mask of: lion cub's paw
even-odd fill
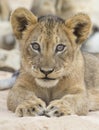
[[[70,107],[70,104],[67,102],[65,102],[61,100],[55,100],[57,101],[52,101],[47,108],[45,115],[49,117],[54,117],[52,116],[57,117],[68,115],[70,115],[74,113],[71,107],[73,106]]]
[[[39,99],[37,100],[32,101],[30,100],[25,101],[21,104],[17,106],[19,107],[17,107],[15,112],[17,116],[21,117],[26,116],[35,116],[40,115],[38,116],[44,115],[46,106],[44,102],[41,100]]]

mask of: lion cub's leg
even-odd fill
[[[59,100],[55,100],[51,102],[47,108],[46,115],[50,117],[53,116],[59,117],[65,115],[77,114],[78,115],[85,115],[87,114],[89,109],[88,108],[88,101],[86,95],[87,94],[81,93],[77,94],[69,94],[65,96],[61,99]]]
[[[19,86],[14,86],[10,91],[8,96],[7,105],[8,105],[8,109],[16,113],[16,115],[21,117],[24,116],[30,116],[43,115],[45,111],[45,102],[44,102],[40,99],[35,96],[33,92],[27,90],[23,87]]]

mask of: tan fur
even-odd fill
[[[86,40],[89,34],[91,27],[91,22],[89,17],[85,14],[78,14],[65,21],[55,16],[46,16],[38,18],[29,11],[23,8],[17,8],[12,14],[11,18],[11,22],[13,29],[14,33],[19,41],[20,42],[21,60],[21,69],[20,74],[13,88],[9,92],[7,104],[8,104],[8,109],[14,112],[19,116],[34,116],[38,115],[55,116],[59,117],[59,116],[72,114],[85,115],[87,114],[89,110],[95,110],[99,109],[99,100],[98,96],[99,80],[98,82],[99,76],[99,68],[98,70],[99,65],[98,54],[97,56],[81,52],[80,47],[82,43]],[[65,46],[64,50],[59,51],[55,51],[58,45],[61,44]],[[38,44],[40,48],[36,51],[34,48],[34,42],[38,43],[35,47],[38,48]],[[47,74],[47,79],[42,79],[46,76]],[[61,46],[58,48],[61,49]],[[97,93],[97,96],[94,95]]]

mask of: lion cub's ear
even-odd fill
[[[14,34],[15,34],[16,38],[20,40],[22,37],[23,32],[27,29],[27,27],[31,25],[36,24],[37,20],[36,16],[33,15],[32,12],[31,12],[28,10],[24,8],[19,8],[17,9],[12,13],[11,18],[11,22]]]
[[[76,43],[80,44],[84,42],[87,38],[90,32],[91,26],[91,21],[88,15],[80,13],[81,14],[78,14],[74,16],[66,21],[66,26],[69,30],[70,28],[70,31],[74,32],[73,33],[76,37]]]

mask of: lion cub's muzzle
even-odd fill
[[[54,78],[50,78],[49,75],[54,72],[54,69],[52,68],[40,68],[40,72],[45,75],[44,76],[43,78],[37,78],[35,79],[37,84],[42,87],[49,87],[47,88],[55,86],[58,82],[58,79]]]

